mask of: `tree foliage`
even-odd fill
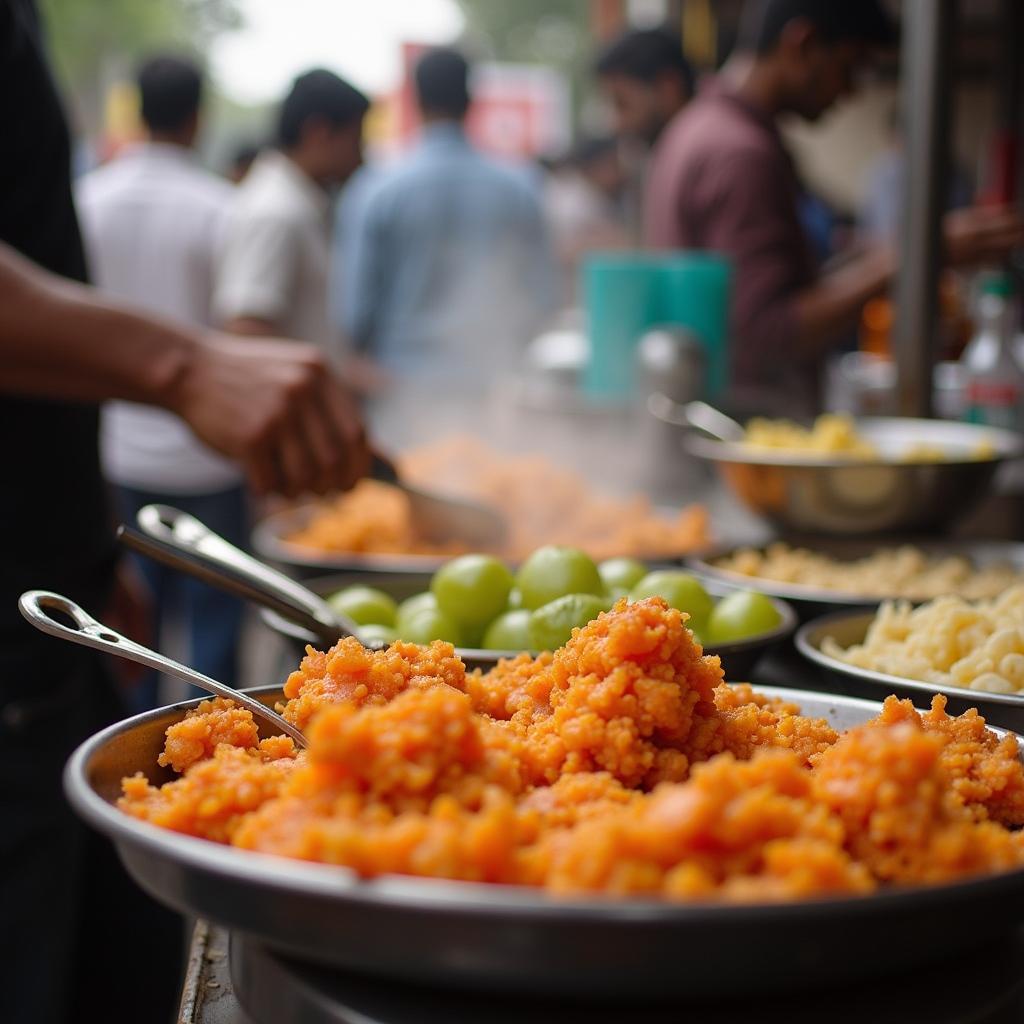
[[[570,84],[574,109],[578,109],[590,85],[590,70],[593,43],[590,30],[591,0],[457,0],[466,20],[468,38],[488,56],[500,60],[545,64],[562,72]]]
[[[234,0],[79,0],[40,0],[40,6],[54,58],[63,75],[71,82],[94,75],[110,58],[132,58],[154,47],[177,47],[196,52],[215,33],[237,25],[240,17]]]

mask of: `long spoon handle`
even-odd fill
[[[233,546],[194,517],[167,505],[152,504],[141,508],[137,517],[138,530],[126,525],[119,528],[118,537],[129,547],[164,564],[268,608],[316,633],[325,644],[332,645],[343,635],[358,636],[358,626],[347,617],[337,613],[320,597],[296,581]]]
[[[301,731],[275,712],[251,696],[219,682],[129,639],[95,619],[69,598],[48,591],[34,590],[23,593],[18,603],[21,613],[30,624],[41,631],[57,638],[105,652],[140,664],[195,685],[215,695],[232,700],[292,738],[297,746],[304,748],[308,744]],[[61,613],[72,621],[73,625],[68,625],[51,615],[50,610]]]

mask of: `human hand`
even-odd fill
[[[205,443],[242,463],[257,494],[279,493],[291,498],[303,493],[347,489],[368,472],[370,455],[365,433],[353,398],[330,370],[324,356],[314,346],[276,339],[239,338],[213,333],[195,351],[177,385],[171,406]]]
[[[952,211],[945,216],[943,226],[947,261],[954,266],[973,265],[1002,259],[1013,249],[1024,244],[1024,221],[1015,209],[1003,206],[999,207],[973,207]]]

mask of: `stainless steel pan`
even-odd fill
[[[287,955],[377,976],[488,991],[660,997],[793,991],[888,974],[975,948],[1008,931],[1024,917],[1024,870],[940,887],[888,891],[869,896],[768,905],[680,905],[630,899],[557,900],[530,889],[396,877],[362,880],[346,869],[259,855],[166,831],[121,813],[114,805],[122,777],[141,770],[157,783],[170,777],[156,765],[165,729],[196,703],[190,702],[128,719],[97,734],[75,752],[65,770],[65,791],[79,815],[113,840],[128,871],[152,896],[184,913],[209,918]],[[765,688],[846,729],[878,712],[877,703],[827,695]],[[250,691],[269,704],[281,697],[279,688]]]
[[[798,652],[821,671],[822,684],[843,692],[873,699],[881,699],[891,693],[910,698],[918,704],[928,700],[932,694],[941,693],[947,696],[949,713],[959,714],[971,707],[977,708],[989,723],[1024,733],[1024,695],[994,693],[910,679],[855,666],[824,653],[821,648],[826,636],[845,648],[863,642],[875,613],[871,611],[837,613],[822,617],[804,625],[798,630],[795,641]]]
[[[687,568],[704,579],[733,587],[753,588],[771,596],[784,599],[793,605],[802,621],[842,608],[873,608],[883,600],[906,597],[904,595],[868,594],[824,588],[738,573],[721,567],[718,562],[751,545],[719,547],[685,559]],[[939,557],[963,557],[979,568],[1004,561],[1015,567],[1024,576],[1024,544],[1000,541],[936,540],[923,539],[877,540],[847,540],[832,538],[815,538],[804,546],[840,560],[853,560],[871,555],[880,548],[893,548],[909,543],[929,555]]]

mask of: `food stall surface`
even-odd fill
[[[724,1024],[820,1021],[826,1017],[834,1024],[863,1021],[949,1024],[1015,1024],[1024,1018],[1024,930],[1013,936],[994,936],[991,944],[966,957],[873,983],[817,991],[809,978],[807,997],[796,1003],[791,995],[734,1001],[725,994],[717,1001],[654,1003],[640,1007],[634,1002],[618,1004],[604,1000],[601,1005],[532,999],[517,995],[451,993],[356,977],[336,971],[291,963],[201,920],[196,924],[177,1024],[275,1024],[297,1020],[311,1024],[477,1024],[485,1020],[495,1024],[543,1023],[598,1024],[637,1019],[640,1013],[651,1020],[688,1019]]]

